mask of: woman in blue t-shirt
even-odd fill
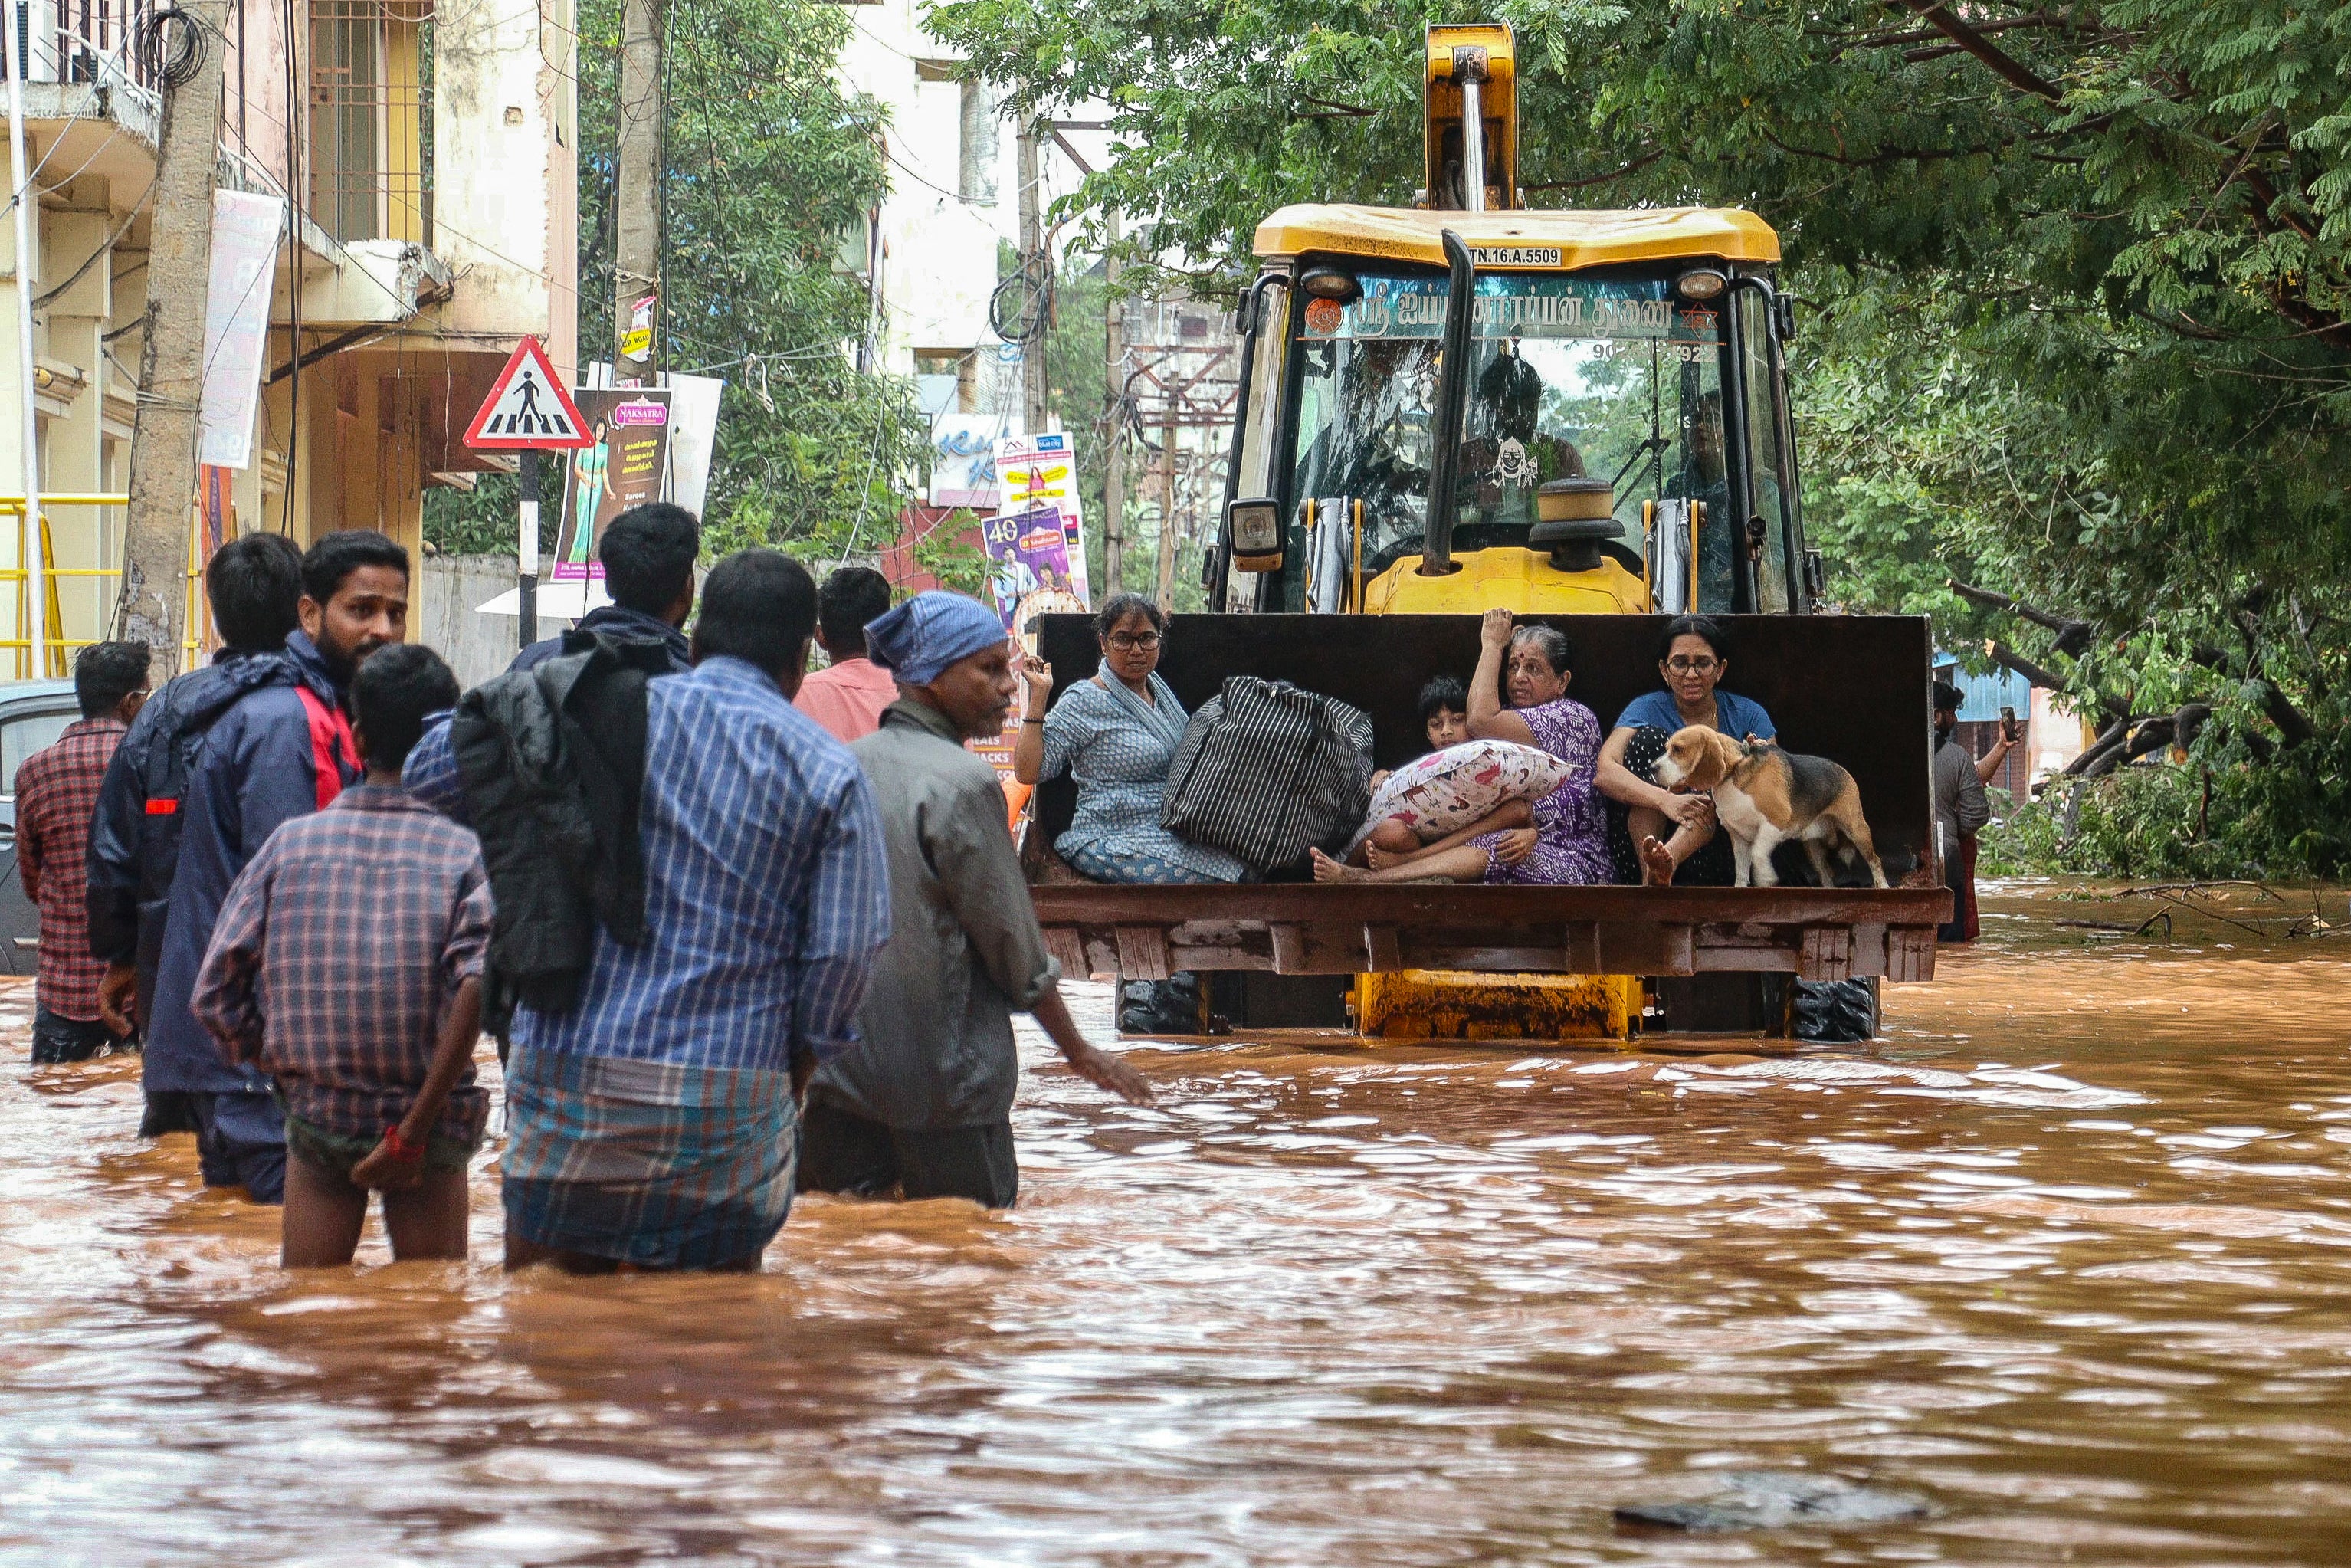
[[[1717,687],[1729,667],[1725,632],[1719,623],[1704,615],[1683,615],[1669,622],[1659,637],[1657,664],[1664,688],[1646,694],[1625,707],[1599,753],[1596,785],[1610,802],[1609,839],[1614,873],[1619,882],[1663,885],[1731,885],[1735,870],[1729,838],[1719,831],[1710,796],[1671,793],[1656,784],[1655,767],[1671,736],[1684,727],[1703,725],[1744,740],[1770,741],[1777,737],[1774,723],[1760,704]]]

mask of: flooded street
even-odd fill
[[[1519,1049],[1134,1048],[1164,1103],[1137,1113],[1051,1066],[1023,1083],[1021,1208],[804,1202],[755,1278],[505,1278],[496,1176],[476,1173],[473,1263],[391,1267],[373,1228],[356,1270],[278,1271],[276,1214],[202,1192],[190,1139],[139,1143],[136,1061],[36,1070],[24,1065],[27,988],[6,993],[9,1064],[0,1075],[0,1557],[20,1563],[614,1563],[646,1561],[941,1563],[2343,1563],[2351,1543],[2351,937],[2279,942],[2191,918],[2166,943],[2057,927],[2057,918],[2120,916],[2036,889],[1988,897],[1985,943],[1943,962],[1936,986],[1889,989],[1886,1040],[1746,1064]],[[1698,1539],[1619,1532],[1611,1506],[1698,1495],[1719,1469],[1834,1469],[1927,1494],[1926,1522]],[[1106,1035],[1108,988],[1083,988],[1081,1021]]]

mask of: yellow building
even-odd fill
[[[375,527],[416,550],[426,487],[466,484],[499,464],[465,452],[461,435],[520,334],[539,335],[563,374],[576,373],[576,70],[570,0],[436,13],[431,0],[297,0],[291,7],[240,6],[230,13],[219,162],[221,187],[276,198],[283,211],[251,460],[230,476],[234,532],[269,528],[303,541],[340,528]],[[36,400],[38,487],[46,497],[117,496],[127,489],[147,289],[146,258],[162,106],[157,78],[127,37],[133,0],[31,0],[25,16],[26,167],[37,190],[32,263],[34,387],[26,388],[19,346],[14,229],[0,227],[0,497],[24,494],[21,397]],[[111,620],[124,518],[120,505],[48,504],[59,637],[68,644],[104,637]],[[37,673],[24,654],[27,613],[21,569],[33,547],[14,514],[0,516],[0,678]]]

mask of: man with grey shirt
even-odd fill
[[[1934,747],[1930,759],[1939,849],[1947,885],[1953,891],[1952,919],[1938,928],[1938,941],[1951,943],[1970,941],[1976,934],[1974,882],[1975,836],[1990,820],[1991,812],[1980,773],[1970,749],[1957,740],[1955,731],[1963,695],[1957,686],[1938,680],[1934,685]]]
[[[963,744],[999,733],[1019,685],[1009,641],[995,611],[961,595],[935,591],[918,595],[866,627],[868,655],[896,676],[900,698],[884,710],[880,728],[851,747],[874,788],[883,822],[891,887],[893,934],[875,962],[859,1019],[861,1043],[819,1069],[808,1092],[797,1181],[799,1190],[918,1198],[961,1197],[992,1208],[1011,1207],[1019,1193],[1009,1115],[1019,1071],[1010,1013],[1029,1010],[1074,1069],[1090,1082],[1140,1105],[1153,1103],[1149,1088],[1130,1066],[1088,1043],[1067,1011],[1017,858],[996,773]]]

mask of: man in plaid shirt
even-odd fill
[[[361,1235],[371,1188],[382,1190],[384,1219],[394,1258],[464,1258],[467,1241],[466,1170],[487,1120],[487,1092],[475,1083],[481,968],[493,919],[487,876],[475,833],[410,796],[398,780],[428,713],[453,706],[459,694],[454,674],[430,649],[400,643],[368,655],[353,681],[354,735],[367,774],[323,810],[280,824],[238,876],[223,906],[192,996],[192,1011],[230,1060],[256,1064],[272,1075],[284,1104],[287,1145],[281,1260],[287,1267],[348,1264]]]
[[[88,836],[107,766],[149,692],[149,651],[143,643],[100,643],[79,652],[75,664],[76,695],[81,716],[51,746],[24,760],[14,781],[19,874],[27,897],[39,912],[40,936],[32,1061],[37,1064],[84,1061],[120,1043],[101,1017],[99,991],[107,966],[90,956],[86,890]]]

